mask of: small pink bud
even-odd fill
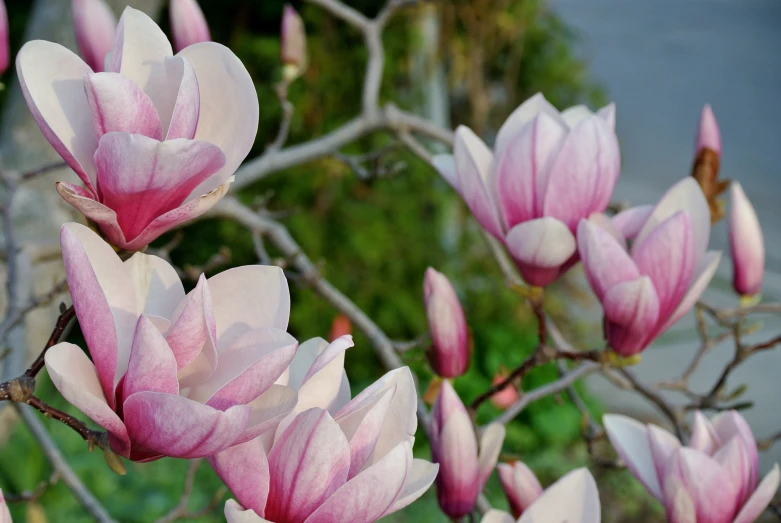
[[[301,18],[293,7],[288,4],[284,6],[281,28],[281,60],[284,65],[284,78],[287,83],[291,82],[303,74],[307,68],[308,62],[308,58],[305,28]]]
[[[514,385],[509,384],[491,397],[491,403],[503,410],[508,408],[520,400],[520,396]],[[495,386],[503,382],[508,376],[507,371],[499,371],[494,377],[491,384]]]
[[[0,0],[0,74],[4,73],[8,68],[10,61],[9,27],[6,7],[4,1]]]
[[[524,511],[538,498],[542,495],[543,489],[541,485],[533,471],[521,461],[517,461],[512,464],[500,463],[497,467],[497,471],[500,482],[509,502],[512,514],[515,518],[519,518]]]
[[[744,296],[752,296],[760,293],[764,274],[765,252],[762,231],[755,210],[738,182],[732,182],[731,187],[729,219],[728,223],[730,247],[733,264],[733,286],[736,292]]]
[[[710,105],[706,104],[703,108],[701,113],[697,135],[695,157],[702,150],[707,148],[721,155],[721,139],[719,127],[716,118]]]
[[[333,319],[331,329],[329,335],[329,341],[333,342],[333,341],[342,336],[352,334],[352,325],[349,317],[342,314],[339,314]]]
[[[105,70],[104,63],[106,55],[113,47],[116,32],[117,20],[114,14],[104,0],[72,0],[72,14],[77,43],[83,60],[96,72],[101,72]]]
[[[432,268],[428,268],[425,275],[424,284],[424,298],[428,322],[432,340],[432,347],[428,354],[430,362],[435,372],[442,377],[451,378],[458,377],[465,373],[468,368],[470,358],[468,329],[463,309],[452,285],[446,277]]]
[[[169,15],[175,51],[177,52],[191,45],[202,42],[211,41],[210,31],[202,11],[196,0],[171,0],[169,7]]]

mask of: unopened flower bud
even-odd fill
[[[524,511],[538,498],[542,495],[543,489],[539,481],[533,471],[521,461],[517,461],[512,464],[501,463],[497,465],[497,472],[500,482],[509,502],[512,514],[515,518],[519,518]]]
[[[432,346],[428,354],[430,362],[435,372],[442,377],[451,378],[460,376],[468,370],[470,355],[468,329],[463,309],[452,285],[446,277],[432,268],[428,268],[425,275],[424,286],[424,298],[428,322],[432,340]]]
[[[196,43],[211,41],[210,31],[202,10],[196,0],[171,0],[169,7],[169,14],[174,46],[176,52]]]
[[[760,225],[755,210],[738,182],[733,182],[731,188],[729,218],[729,238],[733,267],[733,286],[736,292],[743,296],[752,296],[760,293],[764,274],[765,255],[763,237]]]
[[[293,7],[287,4],[284,7],[281,28],[281,60],[284,67],[283,72],[284,82],[290,83],[304,73],[308,65],[308,58],[305,28],[301,18]]]
[[[82,59],[96,72],[103,72],[105,69],[104,65],[106,56],[113,47],[117,24],[117,20],[113,12],[104,0],[72,0],[72,11],[73,21],[76,38]]]

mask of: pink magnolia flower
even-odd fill
[[[729,240],[733,265],[733,287],[738,294],[750,296],[758,294],[761,290],[764,273],[765,254],[762,231],[755,210],[738,182],[732,182],[728,225],[729,229]]]
[[[758,485],[758,463],[757,448],[751,428],[737,411],[727,411],[708,421],[701,413],[696,412],[693,432],[688,446],[683,446],[675,436],[660,427],[650,424],[646,425],[622,415],[604,415],[603,422],[609,439],[632,473],[665,507],[670,523],[750,523],[756,520],[775,495],[781,476],[777,464]]]
[[[72,222],[63,226],[61,239],[67,279],[73,302],[92,360],[77,346],[63,342],[50,349],[44,358],[52,381],[67,400],[108,431],[113,451],[134,461],[146,461],[165,456],[188,458],[208,456],[272,430],[296,405],[295,389],[274,384],[294,357],[298,342],[285,332],[289,313],[289,294],[283,272],[276,267],[248,266],[229,270],[208,279],[202,276],[194,290],[186,295],[175,270],[162,259],[139,252],[123,263],[111,247],[90,229]]]
[[[559,113],[540,93],[525,102],[511,114],[498,132],[493,153],[470,129],[462,126],[456,130],[453,156],[441,154],[433,159],[440,172],[461,195],[482,227],[506,245],[524,279],[531,285],[544,286],[554,281],[577,261],[575,231],[579,220],[606,208],[619,175],[620,163],[618,142],[614,130],[615,109],[612,104],[593,114],[583,106],[576,106]]]
[[[504,440],[505,430],[503,424],[495,423],[485,428],[480,438],[479,453],[477,440],[468,412],[449,381],[443,380],[437,399],[432,409],[431,422],[431,436],[432,460],[440,465],[440,472],[436,479],[438,503],[443,512],[451,518],[459,518],[473,511],[478,497],[495,466]]]
[[[312,407],[298,413],[283,430],[282,425],[273,444],[261,437],[229,449],[211,458],[212,465],[238,499],[226,502],[225,513],[228,522],[311,523],[345,521],[356,523],[371,523],[410,504],[427,490],[437,473],[438,466],[412,457],[413,435],[416,429],[417,396],[410,371],[405,367],[390,372],[354,398],[346,403],[333,404],[333,395],[329,394],[331,409]],[[314,378],[322,385],[342,382],[337,372]],[[307,373],[321,367],[315,363]],[[332,350],[327,347],[322,355]]]
[[[12,523],[12,520],[11,516],[10,511],[6,503],[1,488],[0,490],[0,523]]]
[[[171,0],[169,6],[169,15],[174,43],[174,48],[178,52],[191,45],[202,42],[207,42],[211,40],[209,28],[201,8],[196,0]]]
[[[543,492],[523,513],[517,523],[546,523],[550,522],[583,523],[599,523],[601,519],[601,512],[599,496],[596,484],[588,469],[582,468],[570,472]],[[481,523],[515,523],[516,519],[505,512],[492,509],[483,516]]]
[[[469,334],[464,312],[454,288],[446,276],[429,267],[426,271],[424,281],[424,298],[429,329],[432,339],[432,347],[428,353],[428,358],[435,372],[440,376],[447,378],[454,378],[462,375],[467,371],[470,361]]]
[[[281,25],[281,39],[280,56],[281,60],[284,65],[284,74],[286,82],[291,82],[304,73],[308,65],[308,56],[305,27],[303,21],[295,9],[287,3],[284,7]]]
[[[621,355],[628,356],[638,353],[689,311],[709,283],[718,265],[720,253],[707,250],[710,232],[710,211],[702,191],[693,178],[687,178],[677,183],[666,193],[655,207],[643,206],[619,213],[612,221],[605,219],[581,221],[578,228],[578,246],[588,281],[604,308],[606,337],[611,348]],[[631,248],[627,250],[625,238],[633,240]]]
[[[539,498],[543,494],[543,489],[539,481],[533,471],[521,461],[517,461],[512,464],[501,463],[497,465],[497,473],[501,484],[509,503],[513,517],[517,518]]]
[[[117,21],[113,12],[104,0],[72,0],[71,5],[74,29],[79,50],[84,62],[95,72],[105,72],[105,60],[115,41]]]
[[[139,250],[168,229],[201,214],[213,206],[227,191],[233,173],[248,153],[254,141],[258,123],[258,100],[251,78],[237,57],[226,47],[209,41],[193,45],[172,56],[171,46],[161,29],[144,13],[127,7],[120,20],[106,73],[96,73],[77,56],[60,45],[44,41],[27,42],[17,57],[17,70],[27,103],[45,137],[83,181],[85,188],[62,182],[56,186],[63,198],[97,224],[111,243],[125,250]]]
[[[8,16],[4,0],[0,0],[0,74],[3,74],[7,70],[10,63],[10,52],[9,29]]]

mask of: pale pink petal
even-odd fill
[[[281,330],[286,330],[290,311],[290,299],[287,281],[282,270],[277,267],[256,265],[235,268],[224,271],[208,279],[213,302],[217,331],[218,350],[229,346],[245,332],[263,327],[274,327]]]
[[[137,253],[124,262],[125,268],[134,284],[136,293],[138,312],[147,315],[163,318],[170,318],[179,304],[185,297],[183,285],[175,269],[166,261],[159,257],[142,253]]]
[[[113,12],[104,0],[73,0],[71,4],[74,30],[80,53],[85,62],[96,72],[103,71],[105,58],[107,54],[111,49],[114,43],[117,20]]]
[[[351,409],[345,413],[333,417],[339,425],[348,440],[351,454],[350,468],[348,479],[353,477],[360,472],[372,453],[378,440],[395,392],[395,387],[383,391],[375,396],[374,401],[368,403],[355,410]]]
[[[653,211],[654,207],[650,205],[641,205],[624,210],[615,215],[612,219],[613,224],[627,240],[634,239],[643,227]]]
[[[196,43],[210,41],[211,39],[209,29],[203,13],[198,4],[195,0],[171,0],[169,6],[169,17],[171,24],[171,29],[176,50],[178,51]]]
[[[127,6],[120,19],[108,69],[113,72],[118,72],[136,84],[149,96],[157,110],[164,129],[167,129],[178,89],[179,83],[166,64],[166,58],[173,55],[171,45],[163,32],[152,19],[142,12]]]
[[[401,491],[392,505],[384,512],[383,517],[404,508],[416,500],[426,492],[434,481],[440,466],[421,459],[413,459],[411,467]]]
[[[681,442],[671,433],[653,424],[647,425],[648,437],[657,478],[663,478],[666,474],[666,467],[671,457],[676,450],[681,447]]]
[[[175,358],[164,338],[149,320],[142,316],[139,320],[134,336],[129,362],[122,389],[122,393],[125,399],[137,392],[150,391],[171,394],[179,394],[179,385],[177,379],[177,371]]]
[[[122,442],[124,449],[114,449],[123,454],[129,451],[130,444],[125,426],[118,416],[108,405],[94,365],[78,346],[63,342],[52,347],[46,352],[45,359],[46,367],[54,385],[66,400],[83,412],[97,424],[111,432],[113,436]]]
[[[626,416],[614,414],[605,414],[603,418],[603,425],[610,441],[616,451],[624,461],[631,472],[646,488],[657,499],[662,500],[662,490],[656,471],[656,466],[650,443],[646,426],[639,422]]]
[[[505,149],[512,138],[517,135],[521,128],[539,114],[543,113],[557,120],[564,125],[566,124],[560,115],[558,110],[549,103],[545,98],[542,93],[538,93],[525,101],[509,115],[499,130],[496,138],[494,150],[497,158],[503,155]]]
[[[693,500],[685,488],[682,481],[674,475],[670,474],[665,477],[663,486],[664,490],[664,499],[663,501],[669,523],[697,523],[697,515]]]
[[[619,283],[609,289],[603,300],[603,305],[605,316],[605,332],[609,346],[621,356],[630,356],[636,354],[645,348],[652,341],[650,337],[654,332],[659,319],[660,304],[652,283],[646,275],[635,280]]]
[[[729,239],[733,268],[733,285],[737,293],[744,295],[754,295],[760,292],[764,275],[765,257],[764,241],[760,224],[753,206],[746,196],[739,182],[732,182],[730,196],[729,227]]]
[[[754,492],[748,500],[743,506],[738,514],[735,518],[732,523],[752,523],[762,514],[772,500],[776,493],[781,479],[781,475],[778,464],[774,464],[773,468],[762,480]]]
[[[437,154],[432,159],[432,164],[439,173],[450,185],[454,189],[459,192],[458,179],[458,175],[454,157],[450,154]]]
[[[523,514],[518,523],[566,522],[571,523],[599,523],[601,519],[601,512],[599,494],[593,477],[586,468],[581,468],[567,474],[547,489]]]
[[[707,148],[712,150],[717,153],[721,154],[721,137],[719,127],[717,121],[710,105],[706,104],[702,110],[699,122],[695,148],[695,154],[699,153],[702,149]]]
[[[615,131],[616,117],[616,112],[615,103],[611,103],[598,110],[596,114],[604,119],[607,123],[611,130]]]
[[[600,213],[593,213],[588,217],[588,221],[600,227],[609,233],[620,244],[622,248],[626,249],[627,243],[627,239],[622,232],[611,219],[606,214]]]
[[[124,133],[110,133],[102,136],[95,158],[98,174],[98,187],[104,204],[117,212],[118,221],[126,237],[132,239],[137,237],[158,217],[180,206],[197,185],[211,176],[224,165],[225,157],[218,147],[208,143],[181,139],[159,142],[144,136]]]
[[[61,243],[67,278],[73,302],[81,328],[97,370],[105,394],[110,406],[114,407],[114,388],[120,376],[117,371],[119,361],[125,362],[129,356],[132,339],[138,317],[134,288],[121,261],[112,248],[95,233],[85,226],[69,222],[61,228]]]
[[[515,523],[516,520],[509,514],[503,511],[492,509],[485,513],[479,523]]]
[[[738,487],[737,500],[738,506],[742,505],[750,496],[754,489],[755,485],[751,483],[751,464],[748,452],[742,441],[740,436],[735,436],[713,454],[713,459],[722,466],[729,478]]]
[[[481,434],[479,443],[478,466],[478,476],[479,488],[481,491],[496,466],[499,455],[501,451],[505,435],[505,428],[503,424],[499,423],[492,423],[483,429]]]
[[[93,156],[97,146],[89,104],[84,90],[83,77],[93,71],[78,56],[60,45],[46,41],[36,40],[25,43],[17,55],[16,60],[17,72],[22,91],[32,114],[45,137],[60,155],[76,173],[90,191],[95,192],[95,165]]]
[[[465,406],[453,387],[449,380],[443,380],[439,393],[431,411],[431,431],[435,434],[439,433],[444,425],[450,417],[456,414],[468,414]],[[356,400],[361,396],[359,395]]]
[[[138,250],[144,247],[170,229],[188,221],[192,220],[208,211],[224,197],[233,181],[232,178],[210,192],[158,217],[135,238],[129,241],[122,247],[126,250]]]
[[[248,422],[250,408],[243,405],[231,407],[224,412],[177,395],[153,392],[139,392],[127,398],[124,404],[124,417],[131,441],[149,450],[168,456],[191,459],[213,455],[233,445],[242,434]]]
[[[127,244],[124,234],[118,224],[116,212],[95,200],[93,195],[87,190],[74,185],[63,182],[56,182],[56,189],[63,199],[79,211],[86,217],[98,225],[107,241],[120,248],[124,248]]]
[[[672,314],[687,291],[693,276],[695,257],[690,221],[687,211],[680,211],[663,222],[638,245],[634,246],[632,257],[641,274],[650,277],[659,300],[658,318],[664,320]]]
[[[542,112],[521,128],[517,134],[509,139],[502,156],[496,156],[496,167],[497,200],[503,214],[505,226],[509,229],[523,222],[540,216],[542,209],[542,198],[538,198],[540,189],[545,187],[547,174],[552,160],[567,135],[567,128],[556,119]]]
[[[603,211],[607,205],[620,172],[620,163],[618,143],[615,135],[602,118],[593,116],[578,123],[568,135],[550,168],[545,189],[539,193],[544,196],[543,213],[547,216],[551,216],[562,221],[573,231],[577,225],[579,220],[588,216],[592,213]]]
[[[179,138],[193,139],[197,130],[200,111],[200,93],[197,79],[194,70],[188,61],[182,57],[177,57],[170,60],[169,66],[172,70],[176,69],[177,76],[179,76],[178,68],[181,67],[181,78],[175,104],[172,112],[169,125],[166,130],[166,141]]]
[[[515,517],[519,517],[525,509],[529,507],[543,492],[543,488],[533,471],[521,461],[517,461],[512,464],[503,463],[497,464],[497,475],[510,505],[511,511]]]
[[[10,511],[6,503],[1,488],[0,491],[0,523],[13,523],[11,517]],[[4,4],[0,9],[5,10]]]
[[[716,272],[721,256],[721,252],[709,251],[703,256],[699,267],[695,269],[691,284],[688,290],[681,300],[675,311],[665,323],[657,332],[661,333],[665,331],[685,315],[693,307],[707,287]]]
[[[306,523],[329,523],[345,521],[352,523],[372,523],[378,520],[392,504],[401,491],[412,464],[412,448],[410,442],[402,442],[376,463],[348,481],[306,519]]]
[[[259,440],[253,439],[244,443],[231,447],[207,459],[215,472],[228,487],[242,506],[261,514],[264,512],[269,492],[269,467],[266,455]]]
[[[184,57],[192,66],[198,81],[200,96],[200,112],[195,139],[202,140],[216,145],[225,153],[226,163],[213,180],[207,180],[192,193],[195,195],[204,194],[229,178],[233,174],[252,148],[258,128],[259,110],[257,94],[253,81],[243,64],[227,47],[211,42],[202,42],[188,47],[179,52],[178,56]]]
[[[124,132],[143,135],[156,140],[162,140],[162,130],[159,116],[150,98],[135,83],[117,73],[96,73],[85,75],[84,80],[84,87],[92,113],[96,137],[99,141],[103,135],[110,132]]]
[[[350,454],[347,440],[339,427],[325,410],[311,409],[298,415],[275,444],[268,456],[271,481],[270,486],[270,496],[266,507],[265,516],[272,521],[303,521],[321,505],[346,482],[349,469]]]
[[[440,465],[440,469],[436,479],[438,501],[443,512],[452,518],[462,517],[472,511],[481,488],[479,475],[480,471],[478,463],[478,449],[473,427],[467,412],[453,412],[447,419],[432,443],[432,460]]]
[[[559,276],[562,267],[577,251],[577,245],[575,237],[564,223],[554,218],[544,217],[521,223],[512,228],[507,235],[506,242],[509,253],[513,256],[525,281],[531,285],[544,286],[552,282]]]
[[[226,518],[227,523],[273,523],[257,515],[257,513],[252,510],[245,510],[237,503],[231,499],[226,502],[224,510],[224,514]]]
[[[584,105],[580,104],[578,105],[572,106],[566,109],[561,112],[561,117],[570,129],[575,127],[580,122],[594,115],[594,113]]]
[[[578,226],[577,237],[578,250],[583,263],[586,275],[591,287],[598,299],[602,300],[609,288],[619,283],[637,279],[640,274],[634,262],[623,248],[609,232],[586,220],[582,220]]]
[[[271,387],[293,358],[298,344],[296,340],[286,332],[270,327],[249,331],[228,347],[218,352],[218,365],[213,374],[206,383],[192,389],[187,396],[196,401],[205,403],[219,409],[225,409],[232,405],[249,403]]]
[[[717,415],[712,421],[712,425],[715,432],[720,441],[728,441],[735,436],[740,436],[748,453],[752,471],[751,473],[750,484],[753,489],[758,480],[758,455],[755,437],[749,425],[740,413],[734,410],[728,410]]]
[[[493,159],[491,151],[479,137],[467,127],[460,126],[456,129],[454,147],[454,155],[458,176],[458,185],[461,195],[480,224],[486,231],[501,240],[503,236],[498,211],[494,202],[492,194],[493,190],[490,185],[489,176]]]
[[[698,521],[706,521],[710,523],[730,523],[738,507],[738,486],[721,465],[705,453],[694,449],[683,447],[674,452],[667,469],[667,474],[676,477],[690,496],[694,506]]]
[[[729,439],[723,441],[717,436],[711,423],[700,411],[694,411],[691,437],[687,446],[701,451],[707,454],[711,455],[724,443]]]
[[[665,194],[656,205],[636,237],[633,251],[664,221],[680,211],[684,210],[688,212],[691,223],[695,257],[695,266],[699,267],[706,251],[710,235],[710,209],[701,188],[693,177],[688,177],[673,185]]]
[[[204,379],[211,375],[217,363],[215,345],[216,329],[210,292],[206,277],[202,273],[194,290],[183,299],[175,312],[171,316],[172,325],[167,334],[166,339],[177,361],[177,368],[181,371],[196,360],[201,354],[209,363],[205,367],[210,369]],[[182,386],[188,387],[194,384],[189,383]],[[180,373],[180,381],[185,377]],[[200,364],[197,368],[204,369]]]
[[[248,403],[250,410],[249,419],[246,430],[236,442],[242,442],[259,436],[268,433],[273,437],[277,428],[283,420],[293,412],[297,402],[297,392],[293,388],[282,385],[273,385],[252,402]]]

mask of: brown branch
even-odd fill
[[[35,378],[45,364],[45,355],[51,347],[58,343],[69,324],[76,317],[74,307],[70,306],[61,313],[50,336],[43,349],[39,355],[25,372],[24,376],[31,378]]]

